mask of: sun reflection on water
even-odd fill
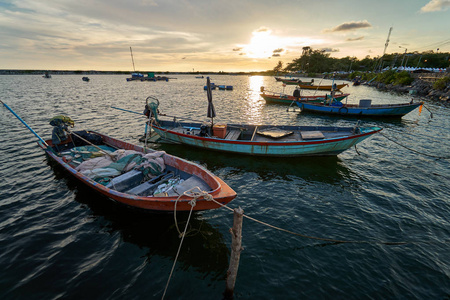
[[[253,124],[261,124],[263,119],[263,115],[264,101],[260,96],[260,87],[263,86],[264,80],[264,76],[249,76],[248,79],[248,88],[247,93],[245,97],[245,108],[242,120],[243,122]]]

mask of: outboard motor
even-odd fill
[[[208,126],[204,124],[203,123],[200,127],[200,131],[199,136],[205,137],[206,135],[207,137],[208,131]]]
[[[52,118],[49,123],[54,127],[52,133],[52,144],[59,150],[57,145],[61,144],[65,142],[69,141],[69,136],[66,130],[67,130],[68,126],[74,126],[74,121],[69,117],[61,115]]]

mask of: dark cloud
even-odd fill
[[[242,50],[244,48],[241,47],[239,48],[234,48],[233,51],[238,52]]]
[[[324,52],[329,52],[329,53],[333,52],[337,52],[341,51],[338,49],[326,48],[322,48],[321,51]]]
[[[271,56],[274,57],[280,57],[281,55],[277,53],[275,55],[275,53]]]
[[[279,53],[284,52],[284,49],[280,48],[273,50],[273,53]]]
[[[364,38],[364,36],[359,36],[361,37],[351,38],[347,38],[346,41],[354,41],[363,40]]]
[[[370,28],[373,26],[366,20],[362,21],[356,21],[346,22],[339,25],[331,29],[325,29],[324,32],[333,32],[346,31],[350,31],[359,29],[364,28]]]

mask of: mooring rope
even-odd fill
[[[203,191],[197,186],[186,191],[177,198],[174,205],[174,220],[176,228],[179,234],[179,237],[183,236],[182,235],[181,231],[179,229],[177,219],[177,204],[180,199],[183,195],[194,198],[189,202],[192,206],[191,202],[194,202],[194,206],[195,206],[197,199],[201,197],[202,195],[206,200],[207,196],[208,196],[212,198],[212,196],[207,193],[208,192]],[[201,192],[191,192],[197,189]]]
[[[419,243],[433,243],[428,241],[397,241],[391,242],[385,241],[351,240],[341,240],[328,238],[324,238],[306,235],[295,232],[279,227],[272,225],[262,221],[256,219],[245,214],[243,214],[244,217],[253,221],[274,229],[294,235],[299,236],[305,238],[323,241],[335,243],[347,243],[370,244],[396,245],[414,244]],[[211,197],[211,201],[212,201],[218,204],[222,207],[234,212],[234,210],[226,205],[220,203]],[[449,243],[450,241],[444,241],[444,243]]]
[[[180,245],[179,245],[177,253],[167,282],[164,291],[163,295],[161,299],[164,299],[165,295],[171,279],[178,257],[180,253],[181,249],[186,233],[192,213],[194,206],[195,208],[196,202],[197,197],[193,197],[195,198],[188,202],[191,206],[191,207],[184,231],[182,234],[180,232],[181,238]],[[175,203],[174,211],[176,212],[176,204],[181,197],[181,196],[186,195],[188,195],[186,193],[196,188],[192,188],[192,189],[185,192],[178,197]],[[177,229],[178,231],[178,227],[177,225]],[[175,224],[177,224],[176,221]]]
[[[395,140],[387,136],[381,132],[379,132],[381,135],[390,141],[404,148],[416,153],[426,156],[438,159],[449,159],[450,157],[450,156],[436,156],[428,154],[421,152],[418,151],[406,146],[401,144]]]

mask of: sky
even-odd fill
[[[333,57],[376,57],[386,53],[408,53],[427,51],[450,52],[450,0],[214,0],[0,0],[0,69],[55,70],[139,71],[202,72],[242,72],[272,70],[280,60],[284,66],[301,56],[303,47],[309,46],[314,50],[321,50]],[[385,46],[390,28],[392,29],[385,52]],[[130,52],[130,46],[133,54],[134,66]]]

